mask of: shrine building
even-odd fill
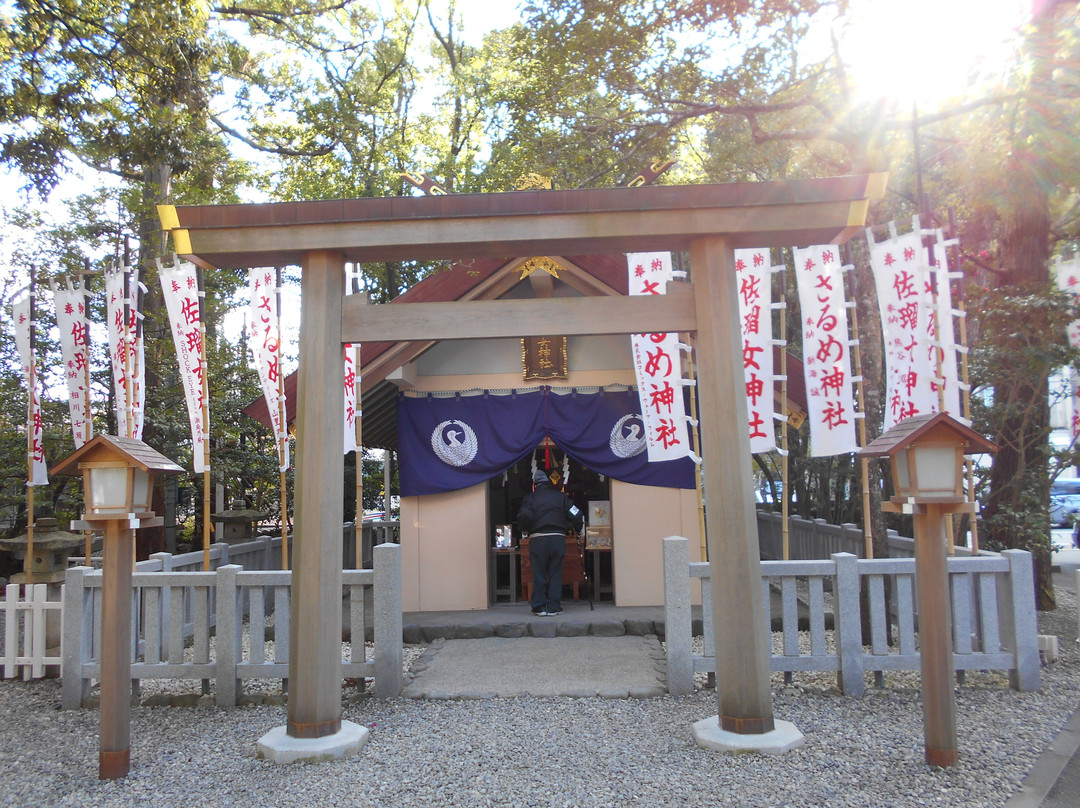
[[[663,604],[662,536],[678,535],[690,538],[691,561],[702,560],[699,498],[691,459],[649,463],[628,335],[563,336],[554,331],[526,338],[364,343],[361,349],[363,445],[397,451],[401,491],[400,540],[403,551],[403,611],[470,610],[527,599],[528,569],[522,569],[516,513],[537,467],[553,476],[586,515],[588,530],[582,560],[596,598],[627,607]],[[622,254],[467,260],[436,271],[389,304],[627,295],[627,260]],[[569,599],[581,566],[576,541],[568,544],[565,582]],[[788,411],[804,409],[801,383],[790,385]],[[264,400],[260,397],[244,411],[269,426]],[[293,419],[296,374],[286,380],[288,419]],[[801,365],[789,356],[789,376],[801,377]],[[576,589],[579,600],[588,597],[583,583]]]

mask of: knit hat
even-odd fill
[[[532,479],[533,484],[549,483],[550,485],[551,480],[545,472],[540,470],[536,470],[533,474]]]

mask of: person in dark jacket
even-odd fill
[[[518,523],[523,535],[529,537],[529,555],[532,571],[533,585],[530,603],[533,613],[539,615],[556,615],[561,613],[562,580],[566,534],[571,529],[578,533],[584,527],[584,516],[565,493],[556,489],[544,471],[537,470],[533,475],[532,493],[525,497],[518,514]]]

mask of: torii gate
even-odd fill
[[[780,182],[553,191],[160,208],[162,228],[171,232],[176,253],[206,267],[254,267],[290,264],[302,266],[295,494],[296,536],[294,544],[287,739],[325,739],[320,756],[342,737],[341,660],[342,476],[322,471],[339,467],[343,430],[340,378],[344,343],[522,337],[557,330],[567,336],[696,331],[708,554],[713,566],[712,599],[718,706],[716,734],[735,737],[732,749],[778,749],[770,688],[769,636],[765,625],[745,401],[734,248],[842,243],[864,226],[869,201],[883,196],[886,174]],[[672,283],[666,296],[565,298],[373,305],[344,294],[344,263],[413,259],[449,259],[689,250],[691,283]],[[781,721],[785,733],[802,737],[792,725]]]

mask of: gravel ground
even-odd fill
[[[921,706],[915,675],[887,674],[886,687],[859,698],[844,698],[835,689],[835,676],[797,674],[791,686],[775,675],[773,691],[775,716],[794,722],[807,738],[805,745],[783,756],[729,755],[697,747],[690,725],[718,711],[714,691],[701,689],[691,696],[628,700],[519,698],[460,701],[377,699],[348,690],[343,717],[371,728],[370,740],[357,757],[328,763],[280,766],[255,758],[255,741],[268,730],[285,723],[285,707],[267,702],[223,711],[209,706],[132,708],[132,774],[120,781],[97,781],[97,711],[60,711],[60,686],[57,680],[0,682],[0,806],[237,806],[396,806],[826,806],[1002,806],[1080,701],[1080,652],[1077,645],[1077,601],[1071,593],[1058,590],[1059,611],[1040,616],[1040,632],[1061,637],[1061,660],[1043,669],[1043,687],[1036,693],[1014,693],[999,674],[970,673],[957,692],[960,762],[950,770],[931,769],[923,763]],[[144,683],[143,696],[167,684]],[[423,650],[412,646],[409,660]]]

